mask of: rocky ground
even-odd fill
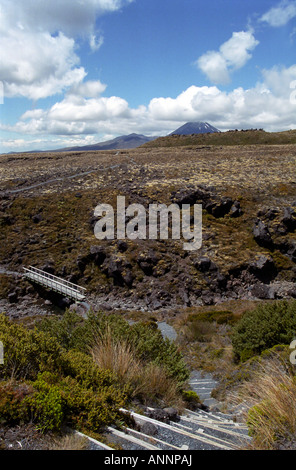
[[[252,145],[226,147],[142,148],[126,151],[120,151],[0,156],[1,184],[0,219],[1,229],[0,266],[2,307],[17,316],[29,309],[46,311],[48,306],[37,303],[36,295],[49,303],[52,299],[43,292],[12,276],[11,272],[22,273],[22,266],[33,265],[88,288],[88,300],[96,308],[168,312],[177,306],[181,309],[192,306],[213,305],[232,299],[272,299],[296,297],[295,283],[296,273],[296,210],[295,149],[293,145]],[[181,208],[183,204],[201,204],[203,209],[203,241],[201,250],[190,252],[184,250],[182,240],[97,240],[94,235],[95,218],[94,209],[99,202],[115,205],[117,195],[126,196],[126,203],[141,203],[147,210],[150,203],[176,204]]]

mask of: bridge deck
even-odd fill
[[[49,289],[62,294],[72,299],[80,301],[85,299],[85,291],[86,289],[70,282],[46,272],[34,267],[30,266],[29,268],[23,268],[25,272],[23,275],[32,281],[37,283]]]

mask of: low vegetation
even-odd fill
[[[252,302],[247,309],[243,311],[243,303],[228,303],[226,310],[219,310],[219,306],[212,308],[188,309],[187,313],[174,322],[179,332],[178,342],[188,361],[193,367],[201,367],[205,370],[214,373],[221,383],[212,394],[217,400],[225,403],[226,410],[238,407],[243,403],[248,407],[244,415],[252,441],[249,450],[295,449],[296,417],[295,410],[296,388],[296,366],[291,363],[291,342],[296,336],[296,300]]]
[[[32,422],[42,431],[60,431],[65,424],[73,428],[99,432],[108,424],[122,422],[123,418],[119,410],[135,399],[140,403],[150,403],[173,404],[183,407],[185,402],[182,393],[188,372],[181,355],[175,346],[163,340],[161,334],[153,325],[145,324],[130,325],[119,317],[100,315],[90,315],[89,319],[84,321],[74,313],[66,312],[62,319],[49,319],[30,329],[8,320],[4,315],[0,315],[0,340],[3,344],[5,353],[5,362],[0,367],[0,411],[1,421],[11,425]]]
[[[279,301],[271,303],[261,304],[253,311],[245,314],[235,327],[232,336],[232,341],[235,358],[244,361],[255,355],[260,354],[265,350],[270,348],[277,344],[290,344],[296,333],[296,301],[289,302],[287,301]]]
[[[212,145],[216,146],[221,145],[227,146],[240,145],[256,145],[260,144],[269,145],[296,144],[296,134],[295,130],[279,132],[267,132],[262,129],[248,129],[246,130],[231,130],[227,132],[202,134],[182,135],[174,135],[165,137],[161,137],[145,144],[141,147],[147,148],[164,147],[173,147],[193,145]]]

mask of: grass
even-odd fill
[[[95,344],[91,350],[91,354],[94,361],[100,369],[112,371],[117,377],[123,390],[128,388],[131,398],[139,398],[144,402],[149,403],[159,399],[165,405],[174,405],[180,410],[185,406],[180,394],[180,388],[177,381],[169,377],[164,367],[153,362],[146,364],[138,359],[133,348],[129,342],[123,338],[114,339],[111,329],[107,328],[101,336],[97,338]]]
[[[296,411],[295,407],[296,393],[296,385],[294,373],[288,372],[284,364],[277,358],[273,358],[271,361],[265,362],[259,366],[258,370],[252,374],[252,378],[241,386],[240,391],[240,397],[245,399],[251,408],[245,417],[248,424],[249,430],[253,438],[252,448],[258,450],[274,450],[280,445],[286,446],[295,441],[296,427]]]
[[[83,437],[73,433],[60,437],[62,438],[54,438],[49,446],[48,450],[55,451],[82,451],[87,449],[88,443],[87,439]]]

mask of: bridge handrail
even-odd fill
[[[56,276],[50,273],[48,273],[38,268],[32,267],[34,266],[29,266],[29,268],[23,268],[26,272],[32,273],[32,272],[44,277],[45,278],[50,279],[58,283],[70,288],[71,290],[78,291],[84,291],[87,289],[83,287],[82,287],[63,279]]]

